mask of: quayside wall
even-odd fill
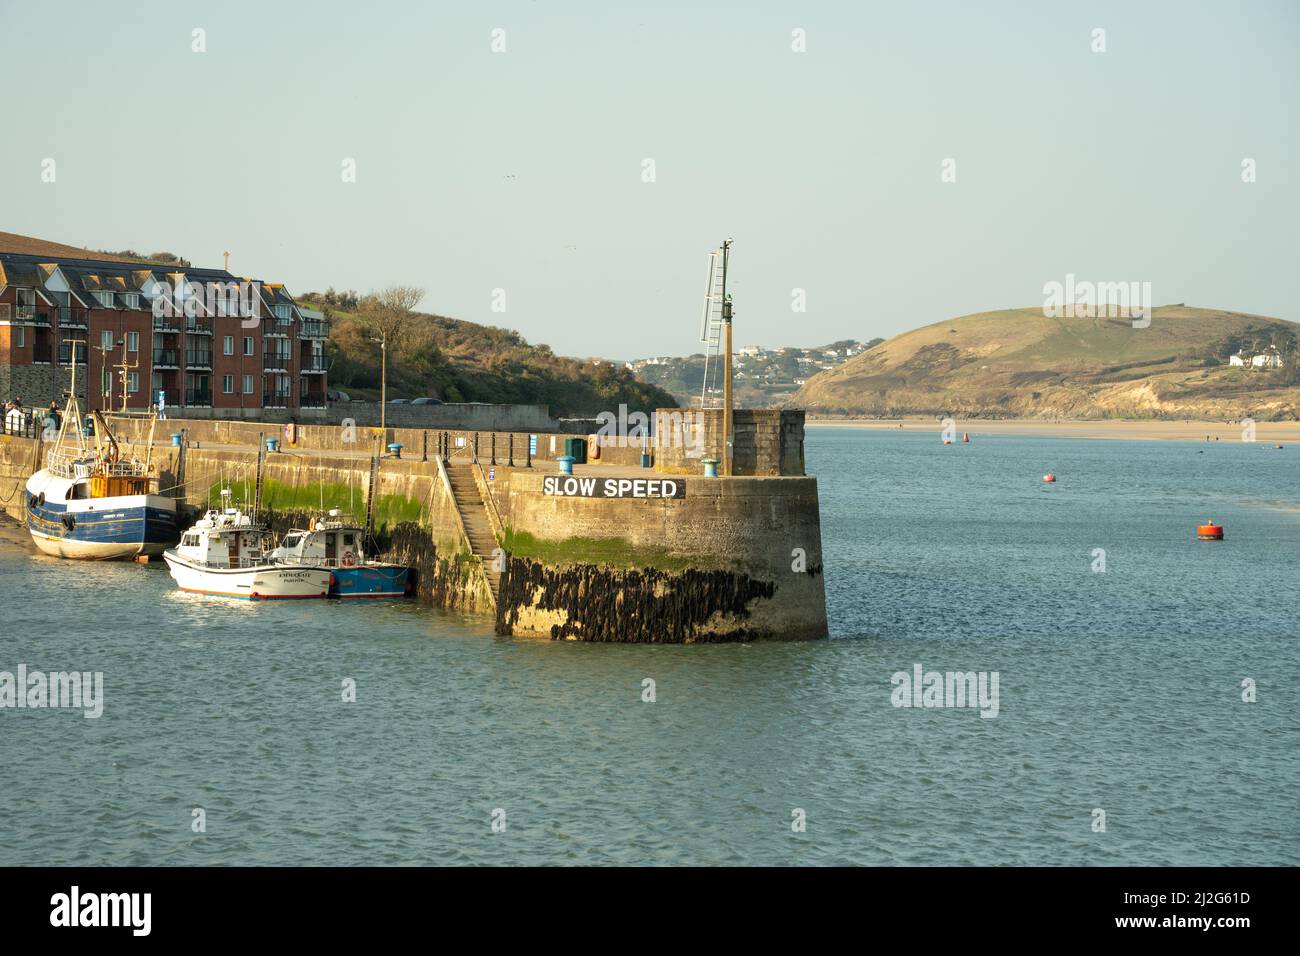
[[[373,500],[375,539],[387,558],[416,568],[418,598],[426,603],[494,616],[498,634],[600,642],[675,643],[819,638],[827,635],[817,480],[806,476],[712,478],[663,474],[614,461],[578,466],[578,478],[610,485],[611,497],[563,493],[554,463],[537,456],[534,468],[472,463],[467,448],[453,449],[453,467],[472,467],[484,501],[460,502],[460,507],[487,507],[501,552],[501,582],[495,594],[484,571],[485,556],[472,554],[448,480],[431,447],[429,459],[385,457],[379,462]],[[363,518],[369,489],[370,461],[364,456],[292,448],[264,455],[261,515],[277,533],[303,526],[310,515],[334,506]],[[161,491],[177,498],[190,514],[220,503],[219,488],[230,487],[234,503],[252,502],[258,457],[250,448],[162,445],[154,448]],[[40,440],[0,435],[0,501],[13,518],[24,518],[23,484],[43,457]]]

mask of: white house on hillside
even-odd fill
[[[1281,368],[1284,364],[1284,359],[1279,349],[1274,346],[1269,346],[1260,353],[1248,357],[1243,349],[1230,357],[1230,365],[1237,366],[1249,366],[1257,368]]]

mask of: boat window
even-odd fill
[[[344,543],[346,547],[351,547],[354,542],[354,536],[349,533],[344,534]]]
[[[89,497],[87,482],[76,482],[72,487],[70,497],[73,499],[84,499]]]
[[[289,548],[296,547],[301,540],[302,536],[300,535],[289,535],[284,540],[284,547]]]

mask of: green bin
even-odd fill
[[[572,457],[577,464],[585,464],[587,461],[587,443],[585,438],[574,438],[570,437],[565,439],[564,443],[565,451],[565,455]]]

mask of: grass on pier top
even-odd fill
[[[365,514],[365,495],[359,487],[340,483],[313,483],[298,485],[272,480],[264,480],[262,492],[262,507],[280,512],[300,511],[314,513],[335,508],[363,522]],[[421,503],[402,496],[378,495],[374,503],[374,529],[392,528],[403,522],[421,522],[423,514]],[[254,490],[252,481],[225,482],[224,487],[230,487],[232,504],[239,505],[253,501]],[[208,495],[209,506],[218,507],[222,484],[218,482],[210,487]]]

